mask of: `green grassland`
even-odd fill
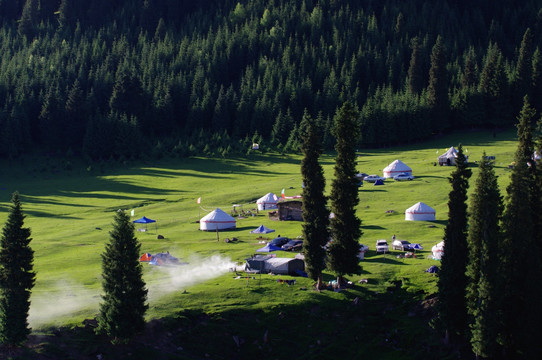
[[[244,158],[230,159],[203,158],[146,160],[88,166],[73,160],[42,156],[26,157],[24,161],[3,160],[0,169],[0,222],[5,222],[12,192],[20,191],[26,225],[31,228],[37,278],[32,294],[31,324],[35,334],[47,334],[54,327],[73,327],[96,315],[101,291],[101,254],[112,230],[113,213],[119,209],[135,212],[134,220],[144,215],[158,221],[148,225],[146,232],[136,232],[143,253],[167,251],[190,264],[172,268],[161,268],[144,265],[144,278],[149,289],[148,319],[167,319],[173,328],[185,330],[171,335],[186,354],[208,355],[213,358],[284,358],[293,355],[297,358],[359,357],[387,359],[419,358],[419,352],[439,346],[438,339],[427,336],[427,319],[412,310],[416,303],[435,293],[437,277],[423,271],[438,262],[428,258],[432,246],[441,241],[447,220],[448,178],[454,167],[434,166],[438,155],[461,142],[472,164],[471,192],[477,175],[476,161],[485,153],[496,157],[495,166],[503,196],[509,179],[509,168],[517,144],[515,131],[511,129],[493,136],[491,132],[477,131],[449,134],[421,144],[358,151],[358,171],[381,175],[383,168],[397,158],[413,168],[414,181],[398,182],[388,179],[383,186],[364,185],[359,191],[360,203],[356,211],[363,223],[363,235],[360,241],[371,248],[362,262],[363,274],[348,277],[353,287],[343,291],[314,291],[310,280],[299,277],[293,286],[278,283],[276,279],[295,279],[288,276],[258,275],[240,278],[231,269],[244,264],[244,259],[262,245],[250,231],[261,224],[276,230],[270,237],[277,235],[295,237],[301,234],[301,223],[271,221],[265,212],[255,213],[255,200],[269,192],[279,195],[283,187],[287,196],[301,194],[300,156],[256,152]],[[238,220],[237,230],[217,233],[199,231],[198,219],[217,206],[229,213],[235,203],[255,214]],[[375,241],[381,237],[390,240],[393,235],[424,246],[417,258],[399,259],[397,250],[384,256],[373,253]],[[437,222],[404,221],[404,211],[419,200],[436,209]],[[325,153],[320,159],[326,175],[328,193],[333,179],[334,155]],[[426,336],[426,348],[406,346],[416,336]],[[232,334],[244,340],[239,346],[232,339]],[[224,238],[239,238],[237,243],[225,243]],[[357,297],[362,305],[354,307],[351,302]],[[325,280],[333,280],[333,275],[326,272]],[[279,251],[277,256],[294,256]],[[361,278],[369,280],[365,285],[358,282]]]

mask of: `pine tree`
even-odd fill
[[[513,81],[514,109],[519,109],[522,104],[522,100],[525,95],[531,97],[532,85],[532,70],[533,42],[533,35],[531,29],[528,27],[524,34],[521,44],[519,52],[515,75]]]
[[[424,86],[423,83],[424,76],[423,75],[423,63],[421,58],[422,54],[420,46],[418,37],[415,37],[412,41],[411,47],[412,51],[410,62],[408,70],[408,88],[412,93],[419,94],[422,90]]]
[[[34,253],[30,246],[31,238],[31,230],[24,227],[24,218],[18,192],[12,195],[12,205],[5,225],[2,232],[2,237],[0,241],[0,343],[12,345],[18,345],[26,341],[31,330],[27,320],[29,312],[31,291],[35,282],[35,273],[33,269],[33,261]]]
[[[502,338],[506,356],[515,357],[521,354],[527,358],[535,358],[541,353],[542,349],[539,339],[542,333],[540,320],[541,312],[540,306],[541,288],[533,285],[539,282],[542,275],[540,259],[533,249],[537,248],[538,234],[534,234],[534,224],[531,205],[533,201],[531,189],[535,186],[533,172],[535,167],[532,159],[533,149],[532,125],[534,121],[535,111],[530,105],[526,95],[523,107],[518,118],[518,146],[515,156],[515,165],[512,171],[507,192],[506,206],[503,218],[503,241],[499,247],[502,251],[501,258],[501,264],[502,268],[500,272],[503,282],[502,302],[501,307],[503,315],[503,334]]]
[[[113,228],[110,234],[110,242],[106,244],[105,251],[102,255],[103,294],[100,309],[97,332],[105,334],[115,343],[126,343],[136,334],[144,329],[145,323],[144,316],[148,307],[146,303],[147,291],[142,276],[142,267],[139,261],[140,243],[134,235],[134,226],[129,217],[124,211],[120,210],[115,214]]]
[[[468,281],[466,289],[466,302],[471,332],[470,336],[465,337],[470,340],[473,351],[476,355],[492,359],[498,357],[499,349],[497,341],[500,330],[498,307],[498,301],[500,289],[498,269],[499,257],[498,249],[500,237],[500,228],[499,223],[502,217],[503,205],[493,165],[484,154],[480,162],[479,172],[472,198],[470,209],[468,240],[468,262],[466,274]]]
[[[461,79],[461,83],[464,88],[468,88],[473,87],[478,83],[478,71],[476,61],[475,53],[473,48],[471,47],[468,52],[466,56],[465,64]]]
[[[305,258],[306,267],[309,277],[317,282],[316,288],[320,290],[323,286],[323,281],[322,272],[325,267],[325,251],[324,246],[329,240],[329,212],[326,207],[327,199],[324,194],[325,188],[325,179],[323,169],[318,160],[322,152],[317,129],[312,120],[307,112],[304,113],[301,128],[306,129],[303,138],[302,151],[304,155],[301,164],[301,171],[303,183],[305,184],[303,191],[303,236],[304,240],[303,251]]]
[[[19,20],[18,31],[21,36],[24,36],[29,38],[33,37],[37,23],[38,19],[37,20],[38,10],[38,0],[26,0],[21,14],[21,18]]]
[[[70,147],[73,149],[77,149],[81,148],[82,141],[84,136],[84,132],[86,128],[86,121],[87,115],[84,110],[84,104],[83,91],[78,80],[76,80],[72,86],[68,94],[65,106],[65,118],[64,122],[63,136],[66,146]]]
[[[361,226],[361,221],[356,215],[356,207],[359,203],[357,182],[355,178],[356,172],[356,161],[355,146],[359,136],[358,113],[350,103],[346,102],[337,113],[334,120],[335,124],[333,132],[337,142],[335,146],[337,153],[334,171],[335,177],[332,183],[331,194],[331,210],[335,215],[331,220],[331,226],[332,242],[329,247],[328,265],[331,270],[336,273],[338,285],[341,286],[344,281],[344,276],[348,274],[359,274],[361,270],[358,257],[359,249],[359,239],[362,235]]]
[[[472,174],[468,165],[460,143],[456,160],[456,168],[449,179],[452,189],[449,195],[448,208],[448,223],[445,229],[444,238],[446,250],[442,258],[438,282],[439,296],[439,316],[447,333],[455,339],[464,335],[467,329],[467,317],[465,301],[465,290],[467,283],[465,272],[468,254],[467,239],[467,191],[469,186],[468,181]]]
[[[63,130],[62,124],[64,120],[63,113],[60,102],[60,94],[57,86],[51,86],[46,93],[39,116],[39,126],[42,143],[49,149],[58,149],[61,144],[62,134]]]
[[[508,120],[508,114],[510,114],[510,102],[508,98],[508,85],[504,68],[503,57],[502,53],[498,47],[494,44],[490,44],[487,51],[484,64],[480,78],[479,90],[482,94],[484,98],[486,111],[486,118],[485,122],[496,127],[504,125]]]
[[[58,20],[61,27],[72,25],[75,23],[75,0],[61,0],[58,11]]]
[[[532,80],[531,78],[532,86],[532,95],[531,99],[532,105],[537,111],[540,114],[542,114],[542,55],[539,48],[537,47],[534,52],[533,56],[532,65]]]
[[[446,50],[441,36],[439,35],[434,46],[433,47],[431,57],[431,67],[429,73],[429,83],[427,91],[427,100],[433,116],[432,123],[432,131],[437,132],[448,127],[449,108],[448,89],[448,77],[446,67]]]

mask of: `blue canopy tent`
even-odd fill
[[[249,232],[252,234],[266,234],[271,233],[276,231],[274,229],[270,229],[266,227],[262,224],[257,228]]]
[[[141,224],[145,224],[145,228],[141,228],[137,230],[139,231],[147,231],[147,224],[151,223],[156,223],[156,222],[156,220],[150,219],[144,216],[141,218],[133,221],[133,223]],[[155,228],[157,231],[156,227],[156,224],[155,224]]]
[[[282,248],[272,245],[269,245],[269,244],[255,251],[258,252],[270,252],[275,251],[282,250]]]

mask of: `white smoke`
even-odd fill
[[[101,299],[100,294],[97,290],[85,288],[84,286],[73,281],[64,279],[57,282],[47,293],[37,292],[33,292],[31,298],[31,303],[28,320],[31,328],[38,328],[43,325],[56,323],[56,319],[60,320],[82,311],[97,311],[99,303]]]
[[[31,328],[37,329],[45,325],[56,324],[78,313],[87,314],[90,318],[98,313],[99,305],[101,299],[102,289],[90,289],[72,280],[63,279],[57,282],[47,293],[41,292],[32,292],[31,303],[28,320]],[[228,258],[224,258],[218,255],[206,259],[190,258],[187,265],[161,266],[143,265],[152,267],[153,280],[147,283],[149,304],[170,293],[185,289],[190,286],[210,280],[228,272],[236,265]]]
[[[229,271],[237,265],[228,258],[224,258],[218,255],[215,255],[205,259],[192,258],[188,260],[188,264],[184,265],[160,267],[156,267],[156,271],[160,271],[163,276],[159,282],[154,282],[148,285],[148,294],[149,304],[162,296],[172,292],[185,289],[189,286],[215,278]]]

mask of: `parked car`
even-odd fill
[[[369,176],[369,174],[361,172],[361,173],[356,174],[355,177],[360,179],[362,180],[367,176]]]
[[[292,239],[282,246],[282,250],[289,251],[300,251],[303,245],[303,240],[296,239]]]
[[[413,180],[414,178],[414,176],[408,173],[402,173],[393,177],[394,180],[396,181]]]
[[[287,237],[279,237],[275,238],[268,243],[268,245],[276,246],[277,247],[281,247],[287,243],[290,239]]]
[[[385,253],[389,251],[389,246],[387,240],[383,239],[380,239],[376,241],[376,246],[375,248],[377,253]]]
[[[409,241],[403,240],[394,240],[392,243],[392,250],[408,251],[413,250],[412,245]]]
[[[369,175],[364,178],[364,181],[370,182],[374,182],[378,180],[380,180],[384,181],[386,179],[383,177],[381,177],[377,175]]]

